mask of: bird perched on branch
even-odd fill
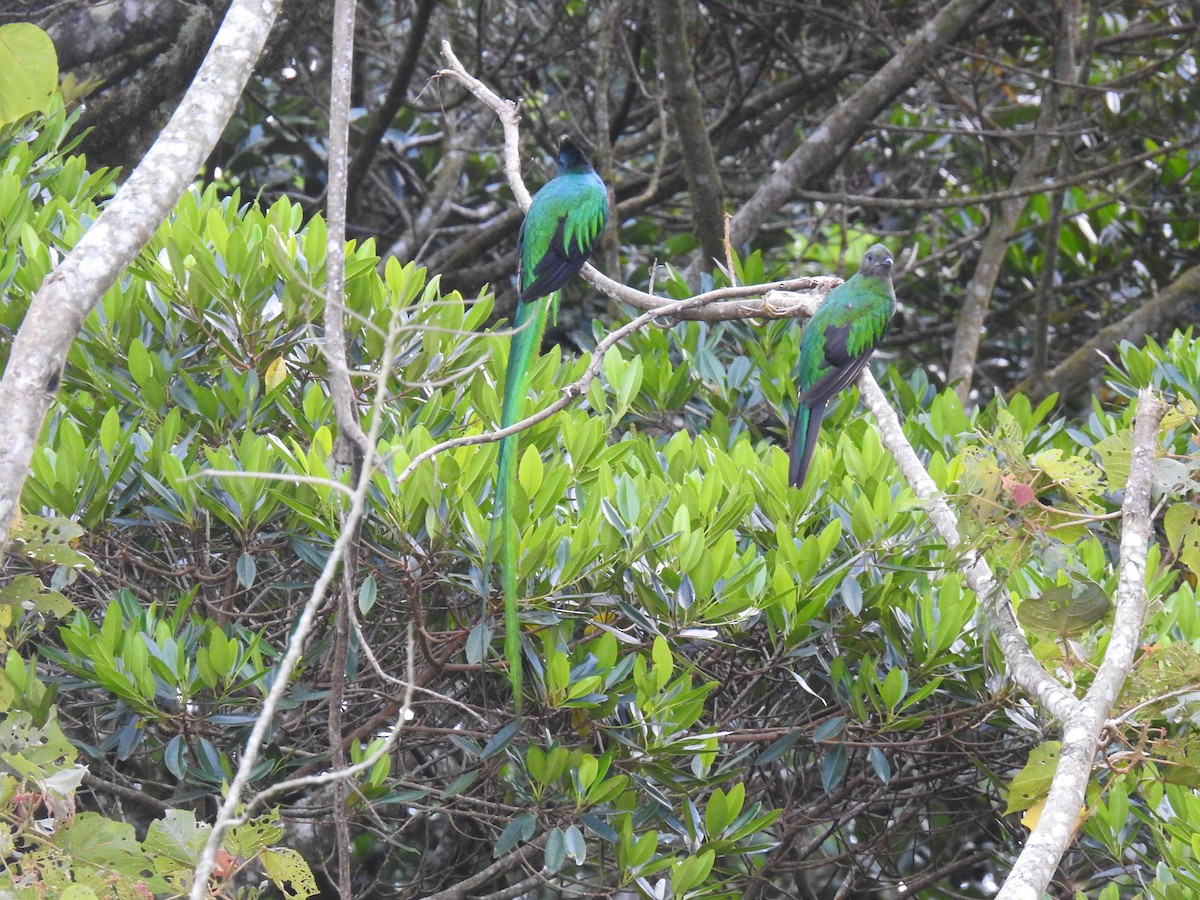
[[[803,485],[809,468],[827,403],[837,393],[854,382],[883,337],[894,312],[895,296],[891,278],[894,257],[883,244],[875,244],[864,254],[858,273],[831,291],[805,327],[802,335],[798,369],[799,397],[792,438],[788,481],[797,488]]]
[[[507,427],[523,419],[531,363],[540,346],[549,319],[557,313],[559,289],[582,269],[602,235],[608,215],[607,188],[577,145],[569,139],[563,139],[559,148],[557,174],[535,194],[520,230],[518,241],[519,295],[513,322],[514,331],[505,378],[500,427]],[[488,594],[487,579],[495,541],[499,538],[499,558],[504,605],[505,651],[518,714],[521,708],[522,663],[518,611],[517,561],[518,537],[510,506],[515,480],[519,435],[502,438],[484,576],[484,593]]]

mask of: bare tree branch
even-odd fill
[[[914,32],[903,47],[850,98],[837,105],[788,158],[777,167],[733,217],[730,223],[730,243],[736,246],[746,243],[779,208],[791,198],[794,190],[826,175],[841,158],[843,150],[892,99],[909,85],[924,66],[933,60],[937,53],[990,5],[991,0],[951,0],[931,19]]]
[[[416,0],[407,41],[402,57],[396,65],[392,80],[384,97],[378,108],[374,110],[371,123],[364,133],[349,167],[347,189],[348,193],[347,204],[352,206],[379,145],[405,101],[429,27],[432,13],[437,4],[436,0]]]
[[[722,183],[705,121],[701,97],[695,81],[691,61],[686,50],[689,45],[686,35],[686,9],[682,0],[655,0],[654,7],[659,68],[666,88],[667,102],[679,140],[685,175],[692,203],[692,221],[703,259],[711,266],[712,261],[724,261],[724,212],[722,202]]]
[[[327,207],[325,337],[324,352],[328,361],[328,383],[339,434],[334,449],[334,459],[350,466],[355,480],[360,482],[362,463],[367,454],[367,439],[359,423],[346,357],[345,312],[345,239],[348,192],[349,120],[354,42],[355,0],[335,0],[331,41],[331,75]],[[335,773],[346,770],[346,756],[342,733],[342,716],[345,694],[350,630],[347,609],[352,602],[362,516],[353,521],[342,520],[341,530],[352,534],[347,544],[335,621],[330,710],[327,725],[330,742],[330,764]],[[343,897],[352,895],[351,848],[346,779],[340,778],[333,783],[333,811],[338,891]]]
[[[360,468],[339,533],[290,635],[286,652],[276,667],[273,681],[249,735],[236,772],[229,786],[197,865],[190,896],[191,900],[203,900],[225,831],[242,820],[234,812],[242,806],[242,798],[279,705],[290,686],[290,676],[300,658],[317,617],[349,548],[357,538],[359,525],[365,511],[365,500],[374,472],[374,449],[383,420],[382,409],[388,393],[387,379],[393,365],[397,332],[394,320],[388,332],[375,382],[370,423],[366,443],[366,455]],[[352,766],[328,774],[330,780],[344,778],[357,768]]]
[[[1117,695],[1131,669],[1141,636],[1146,603],[1145,577],[1152,523],[1150,495],[1158,442],[1158,427],[1166,406],[1150,389],[1139,392],[1129,476],[1124,501],[1116,608],[1108,645],[1090,689],[1064,721],[1058,765],[1041,815],[996,900],[1033,900],[1041,896],[1075,834],[1093,768],[1099,735],[1112,710]]]
[[[341,0],[335,5],[332,40],[330,117],[328,168],[325,307],[323,351],[329,363],[329,387],[338,433],[333,455],[338,462],[350,466],[356,477],[366,451],[366,437],[360,425],[346,357],[345,308],[344,300],[349,114],[352,67],[354,7]]]
[[[1178,279],[1141,305],[1126,317],[1102,329],[1089,341],[1048,372],[1040,384],[1035,385],[1030,378],[1024,379],[1013,388],[1011,394],[1027,393],[1036,401],[1052,393],[1069,394],[1079,389],[1102,371],[1107,361],[1105,354],[1111,353],[1123,341],[1139,341],[1147,335],[1165,335],[1194,321],[1193,306],[1200,298],[1200,265],[1184,271]]]
[[[956,329],[948,375],[949,382],[957,381],[956,394],[964,405],[968,404],[980,343],[984,332],[986,315],[1011,235],[1026,204],[1024,199],[1014,197],[1001,202],[985,239],[971,281],[966,290]],[[1044,85],[1039,112],[1033,127],[1033,138],[1013,177],[1011,187],[1020,190],[1040,182],[1052,149],[1058,142],[1055,136],[1060,129],[1061,109],[1069,102],[1076,73],[1076,49],[1079,42],[1080,12],[1077,0],[1072,0],[1063,7],[1061,18],[1062,30],[1056,40],[1052,77]],[[1053,240],[1046,245],[1057,253],[1057,231]],[[1055,260],[1047,258],[1043,266],[1052,271]],[[1061,212],[1062,195],[1057,193],[1059,207]]]

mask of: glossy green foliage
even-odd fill
[[[538,841],[547,878],[587,880],[658,896],[723,897],[738,893],[799,841],[833,870],[885,863],[902,879],[947,865],[994,839],[1009,783],[1043,733],[1025,708],[989,683],[977,605],[961,574],[964,552],[983,552],[1024,615],[1038,655],[1085,687],[1108,635],[1097,597],[1112,595],[1123,448],[1133,419],[1123,394],[1146,379],[1173,387],[1165,440],[1158,494],[1178,506],[1150,560],[1151,633],[1166,646],[1200,646],[1190,559],[1196,430],[1187,384],[1197,347],[1189,339],[1124,355],[1112,403],[1073,424],[1019,398],[969,413],[920,373],[881,372],[912,442],[959,513],[970,546],[951,553],[933,532],[851,389],[832,402],[804,489],[787,487],[786,423],[794,412],[799,331],[791,323],[683,324],[637,333],[611,350],[577,402],[523,433],[511,506],[519,543],[520,619],[529,690],[524,723],[511,722],[494,623],[479,594],[497,457],[494,443],[455,446],[409,469],[412,460],[441,441],[494,428],[509,339],[486,332],[491,296],[465,301],[415,265],[379,264],[369,243],[347,247],[348,350],[365,422],[377,383],[386,392],[353,589],[359,626],[347,652],[343,717],[351,761],[364,760],[397,721],[403,749],[358,772],[349,804],[363,835],[354,852],[402,884],[420,875],[428,836],[456,829],[474,835],[474,871]],[[209,189],[191,192],[83,327],[26,483],[24,552],[11,556],[3,636],[15,652],[0,696],[41,729],[61,710],[80,723],[72,745],[90,761],[188,807],[222,790],[346,508],[320,341],[325,229],[284,200],[262,209]],[[332,636],[323,616],[268,733],[250,788],[328,768]],[[10,328],[53,257],[80,227],[70,212],[103,183],[65,159],[52,164],[73,202],[60,204],[50,184],[23,214],[32,225],[7,253]],[[1183,860],[1192,837],[1166,829],[1147,765],[1124,810],[1103,776],[1084,856],[1096,871],[1110,865],[1117,835],[1133,834]],[[528,410],[550,403],[584,373],[587,361],[552,349],[532,359]],[[1181,688],[1193,663],[1183,649],[1139,669],[1127,707]],[[1182,694],[1130,721],[1163,729],[1181,751],[1170,770],[1187,769],[1192,709]],[[422,692],[403,714],[409,631]],[[34,654],[55,673],[51,689],[29,681]],[[761,257],[735,262],[735,278],[763,277]]]

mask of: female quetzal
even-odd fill
[[[540,348],[548,319],[557,312],[559,288],[580,271],[598,242],[606,224],[608,209],[607,188],[577,145],[567,138],[559,146],[557,175],[535,194],[520,230],[518,240],[519,292],[504,388],[500,427],[508,427],[523,418],[531,363]],[[484,569],[484,594],[488,594],[487,571],[491,564],[493,540],[499,535],[501,584],[504,599],[505,649],[517,712],[521,709],[522,664],[518,612],[517,558],[518,536],[509,505],[513,493],[519,436],[515,434],[501,439],[489,544]]]
[[[809,321],[802,335],[798,369],[799,397],[790,451],[789,482],[796,487],[802,486],[810,465],[827,402],[837,393],[854,382],[884,335],[894,311],[895,297],[891,277],[893,257],[884,245],[875,243],[864,255],[858,273],[831,291]]]

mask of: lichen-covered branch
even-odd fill
[[[237,0],[231,7],[193,83],[166,127],[101,215],[36,292],[14,341],[0,387],[0,405],[6,416],[5,440],[0,443],[0,548],[5,546],[42,423],[58,390],[61,373],[71,345],[88,313],[147,243],[186,190],[223,132],[258,58],[278,11],[280,0]]]
[[[1104,658],[1085,697],[1077,702],[1065,721],[1057,768],[1041,815],[996,900],[1036,900],[1041,897],[1076,832],[1093,768],[1099,735],[1111,713],[1116,698],[1132,667],[1141,636],[1146,604],[1145,577],[1152,525],[1150,498],[1153,472],[1157,451],[1159,424],[1164,412],[1164,403],[1146,388],[1139,393],[1128,482],[1125,490],[1115,613]]]

